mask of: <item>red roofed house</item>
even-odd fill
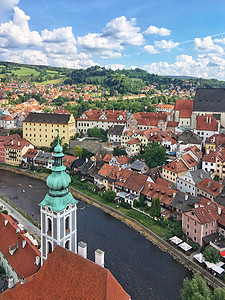
[[[28,149],[34,149],[34,147],[30,142],[23,138],[19,138],[17,139],[13,139],[9,141],[5,144],[5,154],[6,162],[7,164],[18,165],[18,166],[22,163],[22,159],[23,155],[27,152]]]
[[[191,115],[193,108],[193,100],[190,100],[180,99],[176,101],[172,114],[171,121],[178,122],[179,122],[179,126],[190,127],[191,125]]]
[[[198,134],[199,136],[203,138],[203,144],[205,144],[206,139],[210,137],[215,134],[219,134],[220,130],[220,123],[216,120],[214,116],[210,114],[206,114],[208,115],[197,116],[197,122],[196,129],[194,129],[194,133]]]
[[[112,165],[117,166],[122,168],[126,168],[131,161],[131,159],[125,155],[120,155],[122,156],[114,156],[110,159],[109,164],[110,165]]]
[[[215,198],[221,193],[224,186],[224,185],[221,184],[209,178],[205,178],[196,185],[196,196],[201,195],[209,199],[210,200],[214,200],[215,202]]]
[[[178,176],[181,176],[186,173],[189,169],[186,165],[181,159],[178,159],[166,165],[162,166],[162,178],[163,178],[175,184],[176,184],[176,180]]]
[[[214,134],[210,137],[206,139],[205,143],[205,147],[206,153],[211,150],[215,150],[216,148],[221,147],[225,148],[225,134],[221,134],[223,133],[219,134]]]
[[[0,128],[7,129],[14,129],[16,127],[14,121],[13,117],[9,115],[1,115],[0,118]]]
[[[201,246],[202,246],[202,238],[213,233],[217,232],[218,228],[218,224],[217,222],[220,218],[220,211],[217,206],[215,203],[208,205],[202,205],[200,206],[196,205],[196,208],[194,208],[188,211],[182,213],[182,229],[185,235],[190,238]]]
[[[24,236],[25,231],[20,229],[16,223],[11,217],[0,212],[0,263],[5,270],[10,280],[12,286],[18,282],[23,280],[23,278],[28,278],[34,274],[39,270],[40,266],[40,258],[41,254],[39,250],[33,245],[29,239]]]
[[[117,110],[93,110],[91,109],[86,111],[78,118],[77,119],[77,130],[79,133],[82,132],[87,135],[87,130],[96,127],[106,130],[110,128],[111,126],[116,125],[125,125],[127,120],[127,116],[126,112]]]
[[[166,128],[167,118],[168,118],[166,113],[145,112],[144,112],[138,112],[131,115],[127,121],[127,127],[130,128],[134,127],[138,129],[139,130],[143,130],[150,129],[158,127],[159,129],[163,131],[167,129]]]
[[[77,254],[71,252],[59,246],[58,245],[51,254],[36,276],[34,276],[25,284],[16,286],[15,288],[6,291],[0,295],[0,300],[6,300],[45,299],[43,300],[64,299],[70,300],[79,299],[117,300],[127,300],[131,299],[114,277],[109,270]]]
[[[140,153],[141,149],[141,142],[138,138],[134,138],[126,142],[126,152],[129,157],[132,156],[138,155]]]

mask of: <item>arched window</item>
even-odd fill
[[[52,253],[52,246],[51,242],[48,242],[48,254]]]
[[[48,235],[52,235],[52,221],[49,217],[47,220],[47,233]]]
[[[68,249],[69,251],[69,245],[70,247],[69,239],[65,244],[65,249]]]
[[[68,217],[70,216],[66,217],[65,222],[65,229],[67,235],[70,231],[70,223],[69,225],[70,221],[70,217]]]

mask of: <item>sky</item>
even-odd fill
[[[225,80],[225,0],[105,0],[0,0],[0,60],[29,64],[38,64],[72,68],[85,68],[96,65],[114,69],[129,69],[138,67],[152,73],[161,75],[188,76]]]

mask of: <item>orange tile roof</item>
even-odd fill
[[[197,185],[198,188],[199,186],[199,188],[204,190],[204,191],[208,192],[213,195],[216,196],[218,196],[221,192],[224,186],[224,185],[221,184],[211,179],[207,178],[203,179],[205,180],[200,181]]]
[[[40,267],[40,263],[37,267],[35,264],[36,256],[40,256],[40,252],[31,242],[28,238],[24,237],[22,232],[15,233],[18,227],[14,220],[9,216],[0,213],[0,250],[13,268],[19,276],[21,278],[30,276],[38,271]],[[9,245],[15,247],[18,242],[18,247],[12,256],[9,253]],[[24,248],[22,248],[22,241],[26,239],[26,244]],[[5,227],[5,220],[9,221]]]
[[[69,169],[74,161],[78,158],[75,157],[70,155],[64,155],[63,160],[63,165],[67,167],[65,168],[68,168]]]
[[[159,198],[160,202],[161,202],[167,205],[170,205],[174,198],[178,192],[178,191],[175,190],[167,187],[164,185],[154,183],[146,182],[144,188],[142,189],[141,194],[142,194],[153,199],[158,198]]]
[[[182,157],[182,158],[186,164],[187,164],[189,168],[195,167],[199,164],[198,163],[191,155],[187,153],[188,154],[184,154]]]
[[[202,159],[202,161],[207,162],[211,162],[215,163],[216,161],[217,151],[211,151],[207,154],[208,153],[204,154],[204,155]]]
[[[216,206],[213,202],[212,204],[206,205],[203,207],[199,206],[199,207],[193,209],[194,214],[195,214],[202,224],[210,223],[210,222],[214,221],[219,220],[220,216],[219,217],[218,211],[217,204]]]
[[[57,246],[48,258],[36,276],[27,283],[6,291],[0,295],[0,300],[21,300],[28,299],[37,300],[42,299],[46,300],[65,299],[69,300],[80,299],[116,300],[129,300],[130,296],[126,293],[114,277],[109,270],[98,265],[93,262],[67,250],[59,246]]]
[[[173,172],[179,174],[177,173],[186,172],[189,170],[181,159],[180,160],[176,160],[162,167],[165,169]]]
[[[218,122],[213,115],[207,115],[205,116],[197,116],[197,123],[196,130],[213,131],[217,131],[218,129]]]
[[[133,115],[138,122],[138,125],[155,126],[157,126],[159,121],[162,120],[165,122],[167,119],[167,115],[164,113],[146,112],[138,112]]]
[[[99,170],[98,174],[104,176],[109,176],[110,173],[114,167],[115,166],[109,166],[108,164],[104,164],[100,170]]]
[[[24,148],[25,146],[32,145],[29,141],[23,138],[18,138],[18,139],[10,141],[4,146],[7,147],[5,148],[16,149],[20,150]]]
[[[22,156],[28,158],[33,158],[37,155],[38,151],[37,149],[28,149],[27,152]]]
[[[178,100],[177,100],[174,107],[174,111],[192,111],[193,109],[193,100],[180,99]]]
[[[129,145],[136,144],[140,144],[141,142],[138,138],[134,138],[126,142],[126,144],[131,144]]]
[[[106,154],[103,159],[104,162],[108,162],[112,159],[113,155],[109,154]]]

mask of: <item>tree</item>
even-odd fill
[[[74,149],[74,156],[77,157],[81,157],[82,155],[82,151],[83,153],[82,148],[77,145]]]
[[[212,263],[215,263],[219,261],[220,260],[220,256],[218,251],[214,248],[212,247],[208,247],[210,248],[206,248],[203,253],[203,255],[206,261],[208,261]]]
[[[146,147],[145,152],[142,156],[144,158],[145,162],[150,168],[154,168],[154,167],[163,165],[166,161],[167,159],[166,148],[161,145],[160,145],[157,143],[151,143]]]
[[[183,285],[183,289],[181,291],[181,296],[182,300],[224,300],[225,298],[225,288],[216,288],[212,293],[210,289],[200,275],[196,274],[194,274],[192,278],[193,279],[187,279],[189,278],[184,279]]]
[[[113,150],[113,155],[116,156],[126,155],[126,152],[124,148],[115,147]]]
[[[106,191],[103,195],[103,199],[108,202],[113,202],[115,200],[116,194],[114,191],[108,190],[110,191]]]
[[[212,294],[210,289],[207,285],[205,281],[197,274],[194,274],[193,278],[191,279],[185,278],[183,284],[183,289],[181,290],[181,294],[182,300],[211,300],[212,298]]]
[[[51,143],[50,146],[50,152],[53,152],[54,150],[54,149],[58,143],[58,137],[57,135]],[[60,146],[61,144],[63,148],[63,146],[62,143],[64,142],[62,142],[63,138],[64,137],[60,138],[59,139]],[[67,145],[68,147],[68,144]]]
[[[153,217],[160,217],[161,213],[161,209],[160,202],[159,198],[155,198],[157,199],[152,199],[152,203],[150,209],[150,215]]]

